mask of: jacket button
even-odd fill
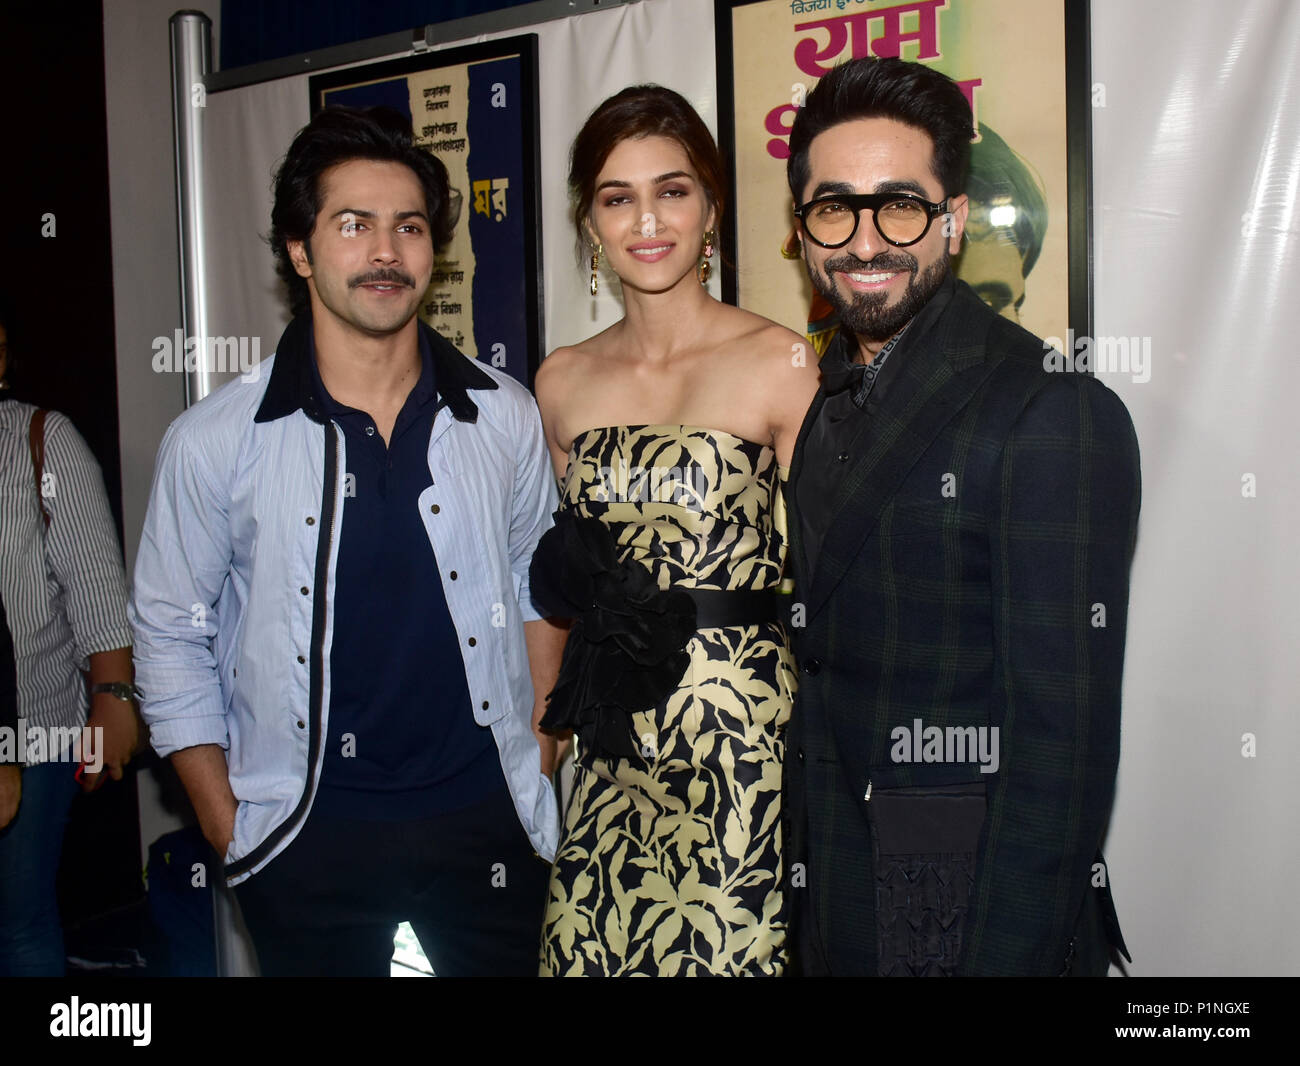
[[[797,760],[801,763],[805,762],[805,751],[800,747],[797,751]]]
[[[804,661],[802,668],[804,673],[811,676],[817,674],[821,667],[821,661],[814,657]]]
[[[848,461],[850,457],[848,452],[842,452],[837,455],[837,461],[842,463]]]

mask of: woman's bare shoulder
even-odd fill
[[[816,358],[806,337],[780,324],[755,313],[740,308],[728,307],[727,336],[726,347],[751,364],[774,372],[788,368],[805,366],[809,363],[816,366]]]
[[[568,374],[585,372],[593,361],[601,358],[608,353],[613,326],[574,344],[557,347],[543,361],[538,372],[539,380],[543,370],[548,367],[547,376],[558,377]]]
[[[575,344],[557,347],[544,359],[537,372],[534,384],[535,395],[545,417],[567,424],[567,413],[591,403],[591,386],[609,366],[609,329]]]
[[[558,347],[551,351],[542,362],[536,374],[536,387],[540,392],[550,387],[561,387],[566,380],[583,371],[593,358],[591,343],[592,338],[575,344]]]

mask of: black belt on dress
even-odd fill
[[[744,626],[775,622],[780,618],[776,589],[750,590],[721,590],[675,587],[674,590],[685,592],[696,604],[696,629],[732,626]]]
[[[576,730],[585,749],[605,757],[640,758],[641,742],[633,726],[632,715],[655,707],[679,686],[691,662],[686,647],[696,630],[724,626],[750,626],[779,620],[776,589],[731,591],[674,586],[661,590],[651,570],[637,559],[622,557],[611,528],[599,519],[562,510],[539,542],[530,566],[530,590],[534,603],[549,615],[574,619],[562,658],[559,673],[540,724],[544,730]]]

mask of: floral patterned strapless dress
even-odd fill
[[[787,963],[781,812],[783,738],[793,699],[795,673],[786,630],[778,621],[696,627],[693,609],[676,645],[666,695],[613,715],[627,742],[618,756],[602,745],[578,742],[573,790],[552,875],[541,950],[542,975],[705,974],[778,975]],[[662,425],[598,428],[574,440],[557,519],[584,519],[624,570],[635,570],[656,597],[660,590],[716,590],[767,595],[780,583],[787,541],[782,475],[771,448],[716,429]],[[646,629],[644,645],[683,622],[671,610]],[[618,603],[602,616],[618,628]],[[602,621],[588,614],[588,631]]]

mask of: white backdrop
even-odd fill
[[[1300,926],[1290,894],[1300,881],[1296,759],[1300,752],[1300,571],[1293,539],[1300,522],[1297,337],[1300,333],[1300,303],[1293,294],[1300,262],[1300,71],[1300,6],[1286,0],[1253,0],[1228,6],[1208,0],[1092,0],[1093,81],[1104,89],[1106,106],[1093,108],[1096,334],[1151,338],[1151,380],[1141,385],[1120,374],[1102,377],[1130,407],[1142,452],[1143,502],[1133,576],[1124,693],[1124,729],[1118,795],[1107,849],[1117,906],[1137,974],[1300,974]],[[1243,757],[1243,733],[1256,736],[1256,757]],[[1255,474],[1257,496],[1243,498],[1243,476]]]
[[[1227,7],[1213,0],[1092,0],[1096,335],[1150,340],[1150,380],[1114,373],[1100,375],[1130,407],[1142,451],[1144,497],[1131,601],[1119,790],[1106,850],[1134,974],[1300,974],[1300,931],[1287,894],[1300,880],[1300,834],[1294,825],[1298,802],[1291,761],[1300,751],[1295,645],[1300,644],[1300,569],[1285,535],[1300,524],[1297,417],[1289,410],[1300,387],[1300,366],[1289,344],[1300,332],[1295,298],[1300,172],[1300,6],[1281,0],[1252,0]],[[716,130],[712,4],[706,0],[651,1],[522,29],[539,35],[546,346],[551,348],[595,333],[622,313],[609,284],[594,302],[574,253],[565,186],[568,144],[595,103],[628,84],[651,80],[681,91]],[[206,114],[209,262],[211,331],[220,335],[257,334],[269,354],[285,320],[267,247],[251,236],[268,228],[271,169],[309,113],[305,75],[209,96]],[[1254,735],[1255,756],[1243,757],[1244,734]],[[1242,496],[1245,475],[1254,475],[1255,496]]]

